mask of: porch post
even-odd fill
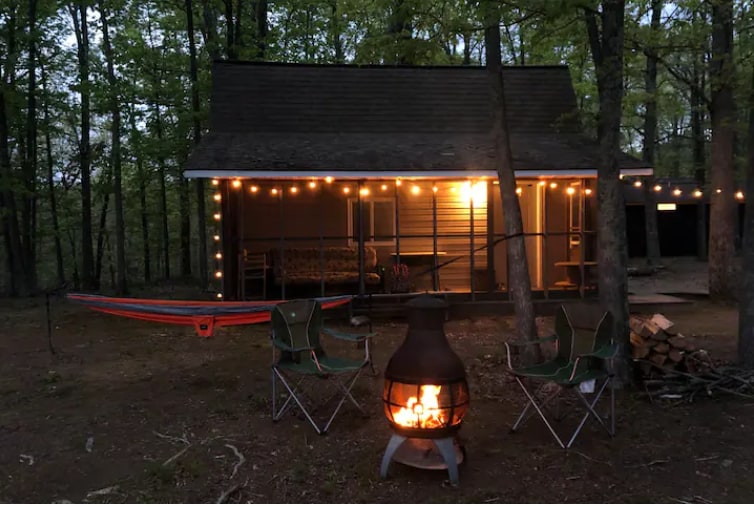
[[[324,185],[318,185],[317,192],[317,198],[319,206],[319,255],[320,277],[320,293],[323,298],[325,295],[325,278],[324,274],[325,266],[324,241],[325,201],[324,194],[325,190]]]
[[[438,234],[437,211],[437,195],[435,182],[432,182],[432,215],[433,237],[433,272],[432,270],[433,288],[434,291],[439,291],[438,255],[438,239],[437,232]]]
[[[364,262],[365,258],[364,251],[365,246],[364,227],[364,219],[362,192],[362,181],[360,180],[357,185],[358,221],[358,262],[359,266],[358,279],[358,285],[359,295],[363,295],[365,292],[365,283]]]
[[[543,234],[542,257],[541,261],[542,265],[543,281],[544,295],[545,299],[549,299],[549,275],[548,246],[549,242],[548,233],[547,193],[544,189],[544,186],[540,186],[538,181],[537,186],[537,192],[541,192],[542,206],[542,220]]]
[[[231,186],[230,180],[222,179],[220,183],[221,195],[221,212],[220,210],[223,262],[222,285],[223,295],[226,300],[238,300],[240,296],[239,271],[238,266],[239,250],[238,252],[239,238],[238,226],[239,220],[238,214],[239,210],[238,198]]]
[[[494,215],[494,202],[493,200],[495,195],[493,183],[492,184],[487,185],[487,204],[486,208],[487,214],[487,266],[488,288],[488,292],[493,293],[496,287],[495,278],[495,254]]]
[[[586,248],[584,226],[585,228],[585,196],[583,190],[586,183],[585,179],[581,178],[581,187],[582,191],[580,191],[578,196],[579,202],[579,226],[580,248],[580,256],[579,261],[580,277],[579,290],[581,299],[585,296],[585,282],[586,284],[585,262]]]
[[[283,200],[285,189],[281,183],[278,193],[279,211],[279,224],[280,236],[279,251],[281,279],[281,299],[285,299],[286,276],[285,263],[285,239],[284,228],[285,218]]]
[[[400,205],[398,186],[394,180],[394,198],[395,220],[395,264],[400,266],[400,216],[399,203]]]
[[[469,192],[469,223],[470,231],[469,235],[470,245],[470,282],[471,300],[475,302],[475,255],[474,248],[475,250],[474,233],[474,213],[473,190],[473,182]]]

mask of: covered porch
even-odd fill
[[[460,295],[472,301],[507,298],[508,268],[500,191],[496,179],[488,175],[474,178],[449,177],[439,174],[422,177],[387,177],[353,178],[335,176],[286,178],[235,178],[213,179],[214,200],[218,203],[216,245],[218,296],[227,299],[270,299],[347,294],[394,298],[400,294],[429,291]],[[536,297],[548,299],[584,295],[594,288],[596,263],[595,208],[596,179],[589,175],[520,177],[517,190],[522,210],[531,282]]]

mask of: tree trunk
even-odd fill
[[[81,109],[81,115],[79,149],[79,158],[81,177],[81,274],[82,288],[86,290],[96,289],[92,235],[91,184],[90,109],[89,55],[89,46],[87,12],[86,2],[80,0],[76,6],[71,6],[70,9],[77,41],[77,48]]]
[[[167,280],[171,277],[170,266],[170,243],[167,200],[167,175],[165,158],[162,151],[163,133],[163,129],[160,106],[157,102],[153,102],[156,137],[158,140],[158,153],[157,158],[158,174],[160,181],[160,212],[162,235],[162,248],[164,267],[164,276]]]
[[[463,36],[464,47],[463,48],[463,65],[471,65],[471,54],[472,52],[471,47],[472,33],[469,31],[464,31]]]
[[[330,32],[334,54],[334,62],[337,64],[341,64],[345,63],[344,51],[343,50],[342,29],[340,21],[340,12],[338,8],[338,0],[330,0],[330,7],[331,11],[330,20]]]
[[[268,0],[258,0],[256,6],[257,34],[256,32],[257,55],[258,59],[262,60],[266,57],[268,26]]]
[[[705,88],[704,75],[699,69],[699,60],[695,57],[692,70],[693,84],[690,88],[691,126],[693,147],[692,152],[692,163],[694,170],[694,177],[697,185],[700,190],[704,188],[706,183],[706,161],[705,146],[706,142],[703,129],[704,115],[704,98],[703,94]],[[701,199],[697,205],[697,256],[699,260],[707,261],[707,227],[706,210],[707,206],[705,199]]]
[[[499,9],[491,0],[485,0],[484,7],[486,58],[490,95],[490,105],[492,112],[492,125],[491,136],[496,150],[495,154],[500,191],[502,201],[508,260],[509,286],[509,294],[514,303],[516,315],[516,327],[518,337],[526,341],[536,339],[537,334],[522,219],[521,211],[517,193],[506,113],[505,97],[500,48]],[[534,362],[541,360],[541,351],[538,345],[527,346],[527,361]],[[487,252],[490,257],[492,252]]]
[[[36,23],[36,0],[29,0],[28,9],[29,42],[28,47],[28,83],[27,106],[26,139],[26,151],[23,170],[24,190],[25,195],[22,200],[22,230],[23,262],[25,278],[25,285],[30,292],[36,291],[37,279],[36,250],[35,244],[36,228],[36,188],[37,152],[36,90],[37,86],[36,75],[37,52],[36,43],[37,36]]]
[[[54,169],[50,131],[51,125],[49,113],[48,92],[45,67],[40,65],[42,89],[45,100],[43,106],[47,171],[46,175],[48,187],[48,194],[50,205],[50,214],[54,237],[57,279],[58,285],[62,286],[65,282],[65,274],[61,239],[57,208],[57,200],[55,192]]]
[[[652,46],[646,50],[646,65],[645,90],[647,97],[645,108],[643,150],[643,159],[649,167],[654,167],[655,161],[657,118],[657,50]],[[644,187],[645,207],[646,259],[648,267],[654,267],[660,264],[660,251],[656,201],[654,189],[654,177],[650,176],[645,181]],[[654,36],[659,32],[663,0],[652,0],[651,29]]]
[[[120,295],[125,295],[127,291],[127,283],[125,251],[125,228],[123,210],[123,200],[121,154],[121,119],[118,86],[118,82],[115,75],[113,57],[108,24],[108,13],[105,7],[104,0],[99,0],[100,15],[102,22],[103,46],[103,52],[106,60],[107,76],[109,86],[111,115],[112,115],[111,136],[112,143],[111,150],[113,176],[116,231],[116,257],[117,277],[116,292]]]
[[[712,140],[711,151],[711,186],[710,199],[711,203],[709,249],[709,289],[711,297],[718,300],[729,300],[735,298],[735,292],[733,266],[735,249],[736,209],[734,181],[734,161],[736,117],[733,90],[734,79],[733,46],[733,0],[717,0],[712,2],[712,58],[710,67]]]
[[[180,225],[181,270],[181,274],[184,278],[188,278],[192,275],[191,256],[191,232],[190,209],[189,186],[188,180],[179,174],[178,179]]]
[[[752,71],[752,87],[749,106],[747,182],[746,193],[747,203],[745,207],[745,217],[743,234],[742,265],[741,277],[742,283],[739,301],[739,329],[738,356],[740,363],[749,369],[754,369],[754,71]]]
[[[594,11],[586,11],[587,29],[598,82],[599,100],[598,134],[600,145],[600,164],[598,170],[598,253],[599,267],[598,284],[600,299],[604,307],[612,313],[615,323],[613,334],[622,346],[622,357],[615,362],[615,371],[618,381],[625,384],[631,382],[631,377],[628,359],[630,353],[628,318],[626,215],[617,155],[620,151],[620,130],[623,87],[624,0],[602,0],[601,34]]]
[[[97,236],[96,247],[95,272],[95,284],[94,289],[100,289],[101,283],[102,267],[105,243],[107,232],[107,216],[110,198],[111,174],[107,174],[108,180],[106,185],[107,189],[104,193],[103,198],[103,202],[100,213],[99,228]]]
[[[187,27],[189,43],[190,65],[191,95],[194,146],[199,145],[201,138],[200,107],[196,49],[194,35],[193,6],[192,0],[184,0],[187,13]],[[195,180],[197,205],[197,231],[199,238],[198,257],[200,286],[205,289],[208,285],[208,270],[206,222],[206,199],[204,181],[201,177]],[[236,16],[241,17],[240,6]]]
[[[237,59],[237,57],[234,37],[233,16],[233,0],[223,0],[225,7],[226,37],[226,54],[229,60]]]
[[[135,157],[139,190],[140,212],[143,249],[143,262],[144,280],[147,285],[151,282],[151,259],[149,239],[149,222],[147,202],[147,176],[144,165],[141,142],[141,134],[136,125],[135,117],[136,115],[135,105],[133,102],[129,111],[130,137],[130,145]]]

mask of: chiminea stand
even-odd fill
[[[398,434],[393,434],[387,446],[380,468],[380,475],[383,479],[387,478],[390,463],[394,460],[405,465],[418,468],[434,470],[443,469],[448,470],[450,484],[457,487],[459,483],[459,476],[458,465],[464,461],[464,452],[454,436],[435,439],[411,438]]]

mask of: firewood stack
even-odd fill
[[[630,340],[632,347],[632,356],[643,376],[650,376],[655,366],[659,368],[692,372],[698,371],[701,365],[709,361],[699,355],[706,353],[702,350],[698,350],[694,344],[681,334],[673,331],[674,323],[661,314],[655,314],[650,316],[634,314],[630,318],[629,325],[631,330],[630,335]]]

